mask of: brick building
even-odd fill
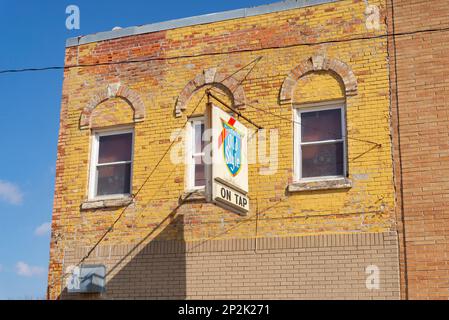
[[[105,32],[69,40],[67,44],[59,137],[48,291],[49,299],[90,298],[94,299],[133,298],[149,299],[166,298],[188,299],[197,298],[247,299],[260,298],[308,299],[312,298],[401,299],[399,241],[396,220],[395,186],[391,136],[389,47],[386,19],[389,8],[384,0],[370,1],[379,25],[367,25],[367,3],[362,0],[315,0],[311,1],[290,1],[264,6]],[[201,140],[193,139],[203,132],[206,107],[211,92],[216,106],[232,114],[252,132],[248,147],[248,197],[251,201],[249,213],[242,215],[207,201],[205,167],[201,161],[203,152]],[[72,267],[93,264],[106,266],[106,288],[103,293],[81,294],[68,293],[66,280]],[[173,161],[179,153],[185,162]]]
[[[447,177],[449,172],[448,155],[449,146],[448,133],[448,113],[447,109],[449,96],[447,71],[449,67],[449,58],[447,54],[449,47],[449,9],[448,2],[444,0],[421,1],[417,0],[396,0],[388,2],[389,32],[398,35],[390,39],[392,104],[395,169],[397,195],[398,229],[400,237],[402,298],[407,299],[449,299],[449,226],[447,202],[449,185]]]

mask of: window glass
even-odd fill
[[[344,174],[343,149],[343,142],[339,142],[335,143],[310,145],[302,145],[302,174],[303,178],[330,176],[340,176]]]
[[[101,166],[97,167],[97,195],[100,196],[118,194],[130,194],[130,182],[131,164],[129,163],[127,164],[120,164]]]
[[[313,142],[327,140],[334,140],[342,138],[341,117],[341,109],[331,109],[333,110],[328,110],[308,112],[301,112],[301,130],[302,142]]]
[[[203,120],[197,118],[191,120],[191,141],[189,142],[192,147],[191,152],[189,167],[190,173],[190,181],[188,181],[188,186],[191,188],[196,188],[205,186],[206,182],[205,169],[205,165],[203,161],[205,142],[203,138],[205,128]]]
[[[204,142],[202,139],[204,132],[204,124],[202,123],[197,122],[194,124],[195,140],[195,145],[194,152],[197,153],[202,153],[202,152],[204,148]]]
[[[194,186],[196,187],[203,186],[206,184],[205,175],[205,166],[203,161],[202,156],[195,156],[194,159],[194,164],[195,168],[194,169],[195,173],[194,180]]]
[[[125,133],[127,134],[108,135],[99,137],[99,151],[98,162],[99,164],[116,162],[125,161],[131,161],[132,151],[132,133]]]
[[[342,117],[343,109],[339,107],[320,110],[306,110],[298,109],[299,122],[297,126],[295,142],[298,154],[296,166],[296,173],[298,178],[314,178],[344,176],[346,174],[345,147],[344,133],[346,129]]]
[[[97,159],[92,170],[96,170],[91,174],[91,179],[96,179],[91,182],[90,197],[96,197],[114,195],[126,195],[131,193],[132,152],[133,136],[133,132],[126,132],[128,133],[106,134],[99,133],[93,147],[93,151],[97,155],[92,159]]]

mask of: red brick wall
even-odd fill
[[[398,191],[398,222],[400,233],[401,252],[402,290],[404,298],[415,299],[449,299],[449,210],[447,203],[449,196],[449,65],[449,31],[436,31],[413,34],[400,35],[390,40],[392,94],[393,132],[396,163],[396,186]],[[416,30],[449,28],[449,2],[445,0],[424,1],[420,0],[390,0],[389,14],[393,13],[391,5],[393,3],[395,33],[408,33]],[[390,32],[394,31],[390,14],[389,21]],[[396,44],[397,59],[394,58]]]

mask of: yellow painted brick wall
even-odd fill
[[[67,48],[66,65],[145,59],[149,57],[168,58],[148,62],[78,68],[65,70],[58,155],[49,282],[51,295],[57,294],[65,248],[94,245],[121,214],[120,219],[102,240],[102,244],[122,244],[149,241],[163,231],[166,239],[201,240],[388,231],[394,229],[394,196],[389,121],[389,86],[386,38],[297,46],[291,44],[376,35],[385,33],[385,25],[376,31],[367,30],[364,21],[365,3],[361,0],[351,0],[257,16],[146,34]],[[99,92],[105,91],[109,84],[119,82],[140,96],[146,110],[145,120],[134,124],[135,133],[133,181],[132,192],[139,189],[171,144],[170,138],[174,130],[182,128],[203,94],[204,88],[195,93],[181,117],[174,117],[174,108],[178,97],[187,83],[208,68],[216,68],[221,74],[228,75],[259,57],[263,57],[242,84],[248,103],[269,112],[261,112],[247,105],[242,113],[268,130],[274,129],[279,131],[278,171],[272,175],[260,175],[259,170],[267,165],[253,164],[249,167],[249,195],[252,209],[246,218],[201,201],[189,202],[178,207],[179,198],[185,191],[185,165],[174,165],[167,153],[135,200],[123,213],[123,208],[91,210],[80,210],[80,206],[87,198],[91,134],[89,129],[80,130],[80,113]],[[287,193],[286,188],[293,180],[293,124],[285,119],[292,119],[292,105],[281,105],[278,100],[282,84],[288,73],[300,63],[318,53],[344,62],[353,70],[358,82],[358,94],[347,99],[347,118],[349,177],[353,183],[352,189]],[[340,98],[344,95],[344,88],[335,75],[323,71],[300,78],[294,92],[294,101],[299,103]],[[126,101],[116,98],[102,103],[92,114],[95,128],[132,122],[132,111]],[[165,230],[176,215],[185,215],[185,225],[171,226],[172,230]],[[379,6],[384,14],[384,1],[369,1]],[[235,75],[235,79],[242,79],[246,74],[242,71]],[[363,140],[369,140],[383,145],[378,148]],[[204,110],[203,103],[196,112]],[[198,57],[172,58],[193,55]]]

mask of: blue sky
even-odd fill
[[[51,220],[60,104],[62,85],[62,70],[11,74],[0,74],[0,129],[0,237],[0,299],[16,299],[45,298],[49,250],[49,224]],[[45,0],[39,1],[0,0],[0,28],[1,32],[0,69],[63,65],[65,41],[69,37],[109,30],[116,26],[126,27],[179,18],[276,2],[268,0],[241,0],[237,1],[223,0],[210,1],[202,0],[136,1],[97,0],[63,1]],[[72,4],[79,6],[81,19],[80,30],[66,30],[66,7]]]

